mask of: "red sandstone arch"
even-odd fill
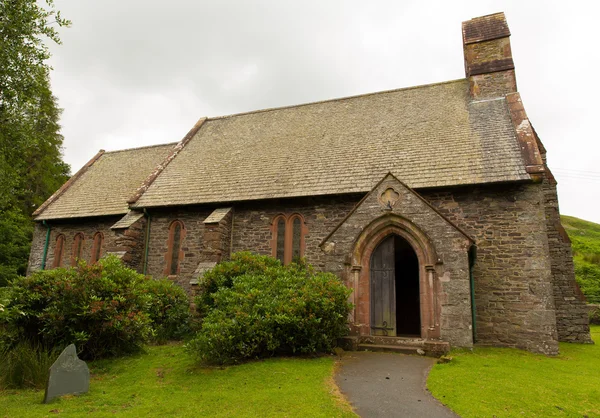
[[[439,286],[435,265],[441,263],[438,259],[434,246],[428,236],[413,223],[404,217],[389,213],[378,218],[365,227],[355,242],[352,257],[351,277],[348,284],[354,287],[354,300],[355,308],[353,322],[360,336],[367,336],[371,334],[370,325],[370,260],[373,252],[380,242],[390,235],[395,234],[406,240],[412,247],[416,254],[419,261],[419,271],[421,330],[421,338],[428,339],[438,339],[440,335],[440,327],[439,320],[441,309],[438,296]]]

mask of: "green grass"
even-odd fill
[[[568,234],[572,242],[576,279],[582,291],[590,303],[600,303],[600,224],[596,224],[591,222],[568,216],[561,216],[561,222]]]
[[[90,364],[92,379],[89,393],[76,397],[64,397],[46,405],[40,404],[44,391],[12,390],[0,391],[0,417],[39,417],[54,416],[77,417],[83,416],[162,417],[172,416],[185,417],[355,417],[350,408],[339,396],[332,379],[334,360],[330,357],[310,359],[298,359],[282,358],[253,362],[226,368],[202,368],[195,366],[190,358],[185,354],[181,345],[169,345],[148,348],[146,354],[107,361],[97,361]]]
[[[490,348],[476,348],[473,353],[466,351],[452,351],[453,360],[449,363],[435,365],[429,376],[427,386],[434,396],[464,418],[473,417],[549,417],[553,416],[566,417],[600,417],[600,326],[592,326],[592,337],[597,343],[596,345],[560,344],[560,355],[556,357],[548,357],[514,349]]]

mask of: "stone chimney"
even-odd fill
[[[504,13],[500,12],[486,16],[478,17],[462,23],[463,43],[466,75],[470,83],[470,94],[475,99],[483,99],[503,96],[517,91],[516,81],[509,37],[510,33]]]

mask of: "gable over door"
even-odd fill
[[[391,235],[380,243],[372,254],[370,267],[371,275],[371,329],[372,335],[392,336],[396,336],[396,306],[395,273],[395,257],[394,236]]]

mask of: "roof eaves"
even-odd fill
[[[208,118],[204,117],[199,119],[189,132],[186,135],[172,150],[169,154],[153,171],[136,191],[132,197],[126,202],[130,205],[134,205],[162,172],[187,144],[197,133]]]
[[[32,214],[34,218],[41,214],[45,209],[57,199],[79,178],[106,152],[102,149],[91,159],[76,173],[65,183],[39,207]]]

